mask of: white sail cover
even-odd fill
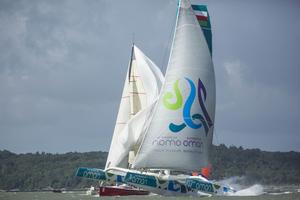
[[[135,168],[172,169],[176,170],[191,171],[198,170],[208,164],[208,150],[212,143],[213,127],[215,112],[215,79],[213,65],[209,49],[202,31],[188,0],[180,0],[177,16],[176,27],[170,57],[163,87],[158,102],[153,111],[151,122],[147,130],[133,166]]]
[[[146,120],[151,113],[153,106],[157,100],[160,90],[164,78],[159,68],[135,46],[132,47],[132,56],[129,65],[123,91],[118,114],[114,132],[108,156],[106,164],[106,168],[111,167],[117,167],[128,168],[128,157],[129,151],[133,150],[139,141],[139,139],[144,129]]]

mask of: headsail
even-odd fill
[[[213,128],[215,112],[215,81],[213,65],[211,56],[207,42],[189,1],[187,0],[181,0],[178,9],[174,38],[164,84],[157,104],[152,115],[152,119],[141,146],[134,164],[133,168],[150,168],[171,169],[189,171],[199,170],[208,163],[208,151],[212,141]]]
[[[146,119],[152,110],[152,108],[157,99],[164,78],[159,68],[146,56],[137,47],[133,45],[131,59],[128,68],[118,115],[106,165],[106,168],[111,167],[117,167],[128,168],[128,157],[129,151],[133,150],[140,137]]]

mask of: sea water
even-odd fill
[[[198,199],[201,197],[166,197],[157,195],[141,196],[114,197],[100,197],[97,195],[93,196],[89,196],[84,193],[86,192],[65,192],[61,193],[43,192],[0,192],[0,200],[95,200],[99,199],[108,200],[116,199],[121,200],[127,200],[131,199],[136,200],[159,200],[163,199],[172,200],[180,200],[187,199],[189,200]],[[239,192],[233,196],[223,196],[203,197],[200,199],[207,200],[300,200],[300,186],[287,186],[283,187],[273,186],[263,187],[260,185],[255,185],[244,189]]]

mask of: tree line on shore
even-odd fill
[[[74,176],[75,172],[78,167],[91,167],[103,169],[107,158],[107,152],[88,152],[84,153],[72,152],[61,154],[53,154],[42,152],[20,154],[16,154],[3,149],[0,153],[0,190],[18,189],[22,191],[40,190],[46,188],[57,188],[76,189],[98,184],[94,181],[80,178]],[[241,147],[230,146],[230,148],[222,144],[217,146],[213,146],[210,156],[212,171],[210,179],[220,180],[232,177],[242,177],[243,184],[250,184],[257,183],[269,185],[277,185],[300,184],[300,152],[272,152],[262,151],[258,149],[244,149]]]

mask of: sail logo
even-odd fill
[[[203,145],[203,142],[201,140],[197,140],[189,138],[184,140],[183,141],[178,139],[169,138],[165,137],[167,138],[158,138],[154,140],[153,139],[152,145],[161,146],[178,147],[182,146],[185,147],[195,148],[199,148],[201,149]]]
[[[166,92],[163,98],[163,104],[167,109],[172,110],[177,110],[183,108],[182,113],[183,117],[183,121],[181,124],[169,123],[169,130],[174,133],[177,133],[184,129],[187,126],[193,129],[200,129],[203,125],[206,135],[207,135],[210,127],[214,125],[208,113],[204,103],[207,96],[206,89],[202,81],[198,78],[198,86],[197,91],[195,85],[191,79],[185,77],[185,79],[188,83],[190,88],[190,93],[183,104],[183,99],[182,94],[179,88],[180,79],[177,79],[173,85],[173,92]],[[199,104],[203,114],[202,116],[200,113],[191,114],[191,109],[196,97],[196,93]],[[169,102],[175,98],[177,100],[174,102]]]

